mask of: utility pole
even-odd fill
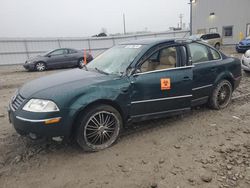
[[[124,35],[126,35],[126,27],[125,18],[125,14],[123,12],[123,23]]]
[[[181,14],[179,15],[180,21],[180,26],[181,30],[183,26],[183,20],[182,22],[183,18],[183,14]]]
[[[193,5],[193,0],[190,0],[190,4],[189,2],[190,6],[190,37],[192,34],[192,19],[193,9],[192,11],[193,8],[192,3]]]

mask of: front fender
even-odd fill
[[[108,84],[104,84],[101,86],[93,86],[91,87],[82,94],[78,96],[73,100],[69,106],[72,110],[78,113],[94,103],[105,101],[109,103],[118,108],[120,109],[116,109],[122,113],[121,115],[123,115],[127,116],[130,103],[130,94],[129,96],[130,90],[130,83],[126,80],[122,80],[122,79],[118,81],[116,82],[118,83]]]

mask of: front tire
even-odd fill
[[[211,97],[210,98],[209,105],[210,103],[211,108],[218,110],[221,109],[226,108],[231,101],[232,95],[232,90],[233,92],[232,85],[228,80],[222,80],[222,81],[218,83],[216,87],[214,89]]]
[[[41,72],[46,70],[46,64],[43,62],[38,62],[37,64],[36,62],[35,69],[35,70]]]
[[[114,144],[118,138],[122,129],[123,125],[122,118],[120,114],[116,109],[111,106],[107,105],[99,105],[91,108],[84,114],[80,115],[78,123],[78,127],[76,137],[77,142],[82,149],[86,151],[99,151],[107,148]]]

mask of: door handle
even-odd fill
[[[182,80],[184,81],[188,81],[191,80],[189,76],[185,76],[185,78],[184,76]]]

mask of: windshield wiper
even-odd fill
[[[95,71],[96,70],[100,73],[107,75],[109,75],[109,73],[103,71],[95,67]]]

